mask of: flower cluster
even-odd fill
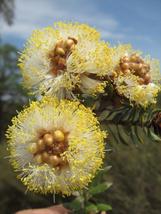
[[[157,102],[155,99],[160,89],[156,84],[160,78],[159,63],[155,60],[151,59],[148,57],[142,58],[141,53],[132,49],[130,45],[119,45],[113,48],[103,41],[101,41],[99,33],[94,29],[84,24],[73,23],[65,23],[59,22],[52,27],[48,27],[41,30],[35,30],[28,41],[25,49],[21,55],[19,61],[19,65],[22,72],[25,87],[31,90],[35,95],[44,95],[55,96],[60,99],[64,98],[71,99],[77,98],[79,94],[94,95],[104,92],[109,80],[112,80],[114,87],[119,95],[128,98],[132,104],[133,103],[146,107],[150,104]],[[138,93],[144,91],[144,99],[140,100]]]
[[[61,193],[64,195],[71,195],[74,191],[79,190],[87,186],[103,163],[105,148],[104,141],[106,134],[100,130],[99,123],[96,117],[91,110],[82,105],[78,100],[79,98],[90,96],[97,96],[101,93],[106,92],[109,83],[113,85],[115,92],[120,96],[129,99],[130,103],[140,105],[144,107],[154,103],[159,90],[160,76],[159,67],[157,62],[147,57],[143,58],[141,54],[133,49],[128,45],[120,45],[113,47],[101,40],[98,32],[94,29],[84,24],[58,22],[54,26],[45,28],[41,30],[35,30],[28,41],[24,50],[19,59],[19,66],[21,70],[23,78],[24,86],[41,99],[40,101],[32,102],[29,107],[19,113],[17,117],[13,118],[13,125],[8,128],[7,135],[11,162],[16,171],[19,171],[19,177],[29,190],[46,194],[49,193]]]

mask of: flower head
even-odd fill
[[[70,195],[73,191],[82,189],[89,183],[94,176],[96,172],[102,165],[104,154],[104,144],[105,132],[100,131],[98,122],[91,110],[86,108],[78,102],[74,102],[65,100],[59,101],[54,98],[49,97],[45,97],[39,102],[32,102],[28,108],[21,112],[18,116],[13,119],[13,125],[8,128],[7,135],[9,143],[10,159],[12,164],[16,171],[20,172],[19,177],[29,190],[46,194],[47,193],[61,193],[65,195]]]
[[[75,92],[82,93],[91,94],[89,95],[103,92],[105,86],[105,82],[101,81],[105,74],[111,70],[111,51],[107,44],[100,40],[100,35],[96,30],[84,24],[70,23],[68,24],[59,22],[53,27],[48,27],[41,30],[35,30],[28,41],[26,47],[19,60],[19,65],[22,71],[24,81],[24,85],[28,88],[32,88],[35,94],[55,95],[60,98],[73,98]]]
[[[113,77],[112,75],[113,82],[116,87],[116,89],[119,94],[120,95],[124,96],[130,100],[130,101],[145,107],[151,104],[156,102],[155,98],[159,92],[160,88],[158,83],[160,82],[161,78],[158,61],[149,57],[142,57],[141,53],[138,52],[133,50],[130,46],[126,45],[118,45],[120,46],[116,47],[113,55]]]
[[[138,105],[145,107],[146,107],[150,104],[154,104],[156,103],[156,99],[155,98],[157,95],[160,89],[156,84],[152,83],[146,84],[148,85],[142,84],[138,84],[139,79],[133,75],[127,75],[129,76],[123,75],[119,75],[117,79],[115,79],[115,86],[117,91],[119,95],[123,96],[129,99],[131,103],[133,102]]]

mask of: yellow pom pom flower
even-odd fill
[[[142,53],[139,51],[134,50],[129,44],[125,44],[123,45],[119,45],[113,48],[112,55],[113,53],[112,60],[113,70],[119,74],[120,73],[126,74],[126,76],[130,73],[141,78],[142,83],[147,84],[151,81],[157,84],[158,83],[161,81],[161,77],[159,60],[151,58],[150,56],[146,56],[142,57]],[[146,77],[149,75],[149,78]]]
[[[129,99],[132,104],[133,102],[136,104],[146,108],[148,105],[157,103],[155,98],[157,95],[160,89],[160,87],[153,83],[150,83],[146,85],[139,85],[138,83],[139,79],[133,75],[129,75],[127,76],[123,75],[119,75],[117,79],[115,79],[115,83],[116,89],[119,95],[123,96]]]
[[[160,89],[160,86],[159,86],[161,78],[159,63],[158,61],[149,57],[146,57],[142,58],[141,53],[135,51],[128,45],[119,45],[118,47],[114,48],[113,55],[113,73],[116,74],[112,76],[112,79],[117,91],[120,95],[124,96],[130,100],[130,101],[140,105],[144,107],[146,107],[150,104],[156,103],[156,99],[155,99]]]
[[[102,41],[100,41],[100,35],[96,30],[84,24],[72,23],[65,23],[59,22],[54,25],[54,27],[49,27],[39,30],[35,30],[28,41],[25,49],[19,59],[19,65],[22,71],[25,87],[33,90],[35,94],[55,95],[59,98],[74,98],[75,92],[89,94],[91,95],[103,92],[106,83],[101,80],[111,69],[111,49]]]
[[[13,125],[7,130],[8,146],[10,153],[10,159],[12,164],[16,171],[20,172],[18,176],[27,187],[28,190],[45,194],[50,193],[61,193],[64,195],[71,195],[75,191],[86,187],[95,175],[96,171],[101,167],[104,156],[104,139],[107,135],[102,131],[100,130],[98,121],[90,109],[86,108],[78,102],[74,102],[65,100],[58,101],[57,99],[49,97],[45,97],[40,101],[32,102],[28,108],[19,113],[17,117],[13,118]]]

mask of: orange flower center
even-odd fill
[[[150,69],[150,65],[144,62],[144,61],[141,57],[136,54],[133,54],[129,56],[123,56],[120,60],[119,66],[115,69],[118,71],[122,71],[121,72],[126,75],[131,73],[139,77],[139,81],[138,81],[140,85],[145,84],[149,84],[151,82]]]
[[[63,40],[63,39],[58,41],[55,46],[53,50],[49,53],[49,58],[51,62],[51,73],[55,75],[58,75],[60,71],[65,71],[67,67],[66,63],[67,59],[70,55],[71,54],[73,49],[74,49],[76,44],[77,44],[77,40],[75,38],[69,37],[67,38],[69,39]]]
[[[68,141],[67,136],[68,138],[68,133],[66,133],[63,131],[59,129],[53,131],[49,131],[49,132],[44,130],[40,131],[38,138],[38,139],[29,146],[29,150],[33,155],[35,160],[38,164],[42,164],[46,163],[55,168],[59,169],[63,167],[68,165],[68,163],[65,157],[61,156],[62,153],[67,150],[68,146]]]

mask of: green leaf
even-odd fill
[[[154,133],[151,129],[148,129],[148,133],[151,138],[155,141],[157,142],[161,142],[161,138]]]
[[[107,110],[104,111],[100,114],[99,119],[101,121],[105,120],[108,116],[110,112]]]
[[[97,110],[100,108],[100,101],[97,100],[94,104],[94,109]]]
[[[124,103],[121,107],[115,107],[110,104],[109,107],[107,104],[107,107],[103,108],[103,111],[97,112],[98,116],[99,120],[100,120],[102,129],[104,129],[108,131],[109,135],[109,141],[116,143],[120,143],[122,144],[129,145],[130,143],[138,145],[136,144],[140,143],[142,144],[145,142],[161,142],[161,138],[160,133],[155,125],[153,121],[154,121],[155,115],[159,112],[161,112],[161,109],[157,106],[152,105],[145,109],[140,106],[132,106],[128,104]]]
[[[93,187],[90,187],[89,192],[91,195],[95,195],[101,193],[105,191],[109,188],[111,187],[112,183],[108,182],[104,182],[104,183],[99,184]]]
[[[116,128],[117,132],[121,142],[126,145],[128,145],[127,139],[128,135],[126,134],[126,130],[123,129],[123,126],[117,125]]]
[[[97,207],[99,211],[107,211],[112,210],[112,207],[108,204],[101,203],[97,204]]]
[[[101,172],[105,173],[109,171],[112,167],[113,166],[108,166],[104,167],[101,171]]]
[[[119,138],[116,128],[118,127],[114,124],[108,124],[106,127],[109,133],[109,137],[111,141],[116,143],[120,143],[120,138]]]
[[[77,210],[81,209],[81,206],[82,204],[80,200],[79,201],[77,197],[76,199],[73,200],[73,201],[63,204],[68,208],[73,210]]]
[[[98,211],[98,209],[96,205],[91,203],[92,204],[87,205],[85,208],[86,213],[94,212],[97,213]]]

